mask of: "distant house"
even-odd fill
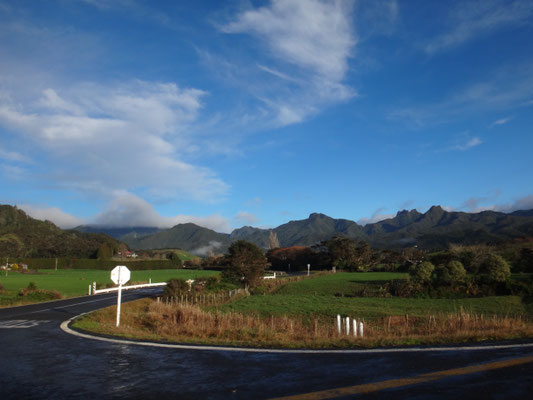
[[[123,251],[125,252],[120,252],[120,251],[116,254],[119,256],[124,256],[128,258],[137,258],[138,256],[137,254],[128,250]]]

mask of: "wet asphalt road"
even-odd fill
[[[110,343],[82,338],[65,333],[60,328],[60,323],[82,313],[116,303],[116,294],[80,298],[51,303],[0,310],[0,399],[75,399],[80,398],[127,399],[261,399],[300,394],[400,378],[407,378],[426,373],[533,355],[533,347],[509,349],[377,354],[279,354],[158,348]],[[533,399],[533,362],[518,366],[450,377],[435,381],[377,391],[359,396],[348,395],[340,398],[427,399],[463,398],[468,399]],[[124,302],[151,294],[145,291],[134,293],[123,292]]]

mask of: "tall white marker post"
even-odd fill
[[[126,283],[130,280],[131,273],[129,269],[125,266],[116,266],[111,272],[111,279],[114,283],[119,285],[118,291],[117,302],[117,308],[116,327],[119,327],[120,323],[121,301],[121,295],[122,285]]]

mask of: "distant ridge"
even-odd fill
[[[391,249],[399,249],[416,245],[421,249],[436,250],[444,249],[453,244],[493,243],[518,237],[533,236],[533,210],[516,211],[508,214],[494,211],[485,211],[474,213],[447,211],[439,206],[433,206],[425,214],[413,209],[398,211],[395,217],[362,226],[353,221],[345,219],[335,219],[320,213],[311,213],[307,219],[291,221],[272,229],[276,234],[282,247],[299,245],[310,246],[337,235],[341,235],[357,240],[364,240],[376,247]],[[102,229],[101,231],[123,241],[133,248],[140,249],[154,249],[172,247],[204,254],[206,249],[215,254],[224,252],[232,242],[242,239],[251,241],[264,249],[268,248],[270,229],[264,229],[247,226],[234,230],[231,234],[220,233],[190,223],[180,224],[168,229],[148,228],[122,228]],[[98,227],[89,227],[90,231],[94,232],[98,231]]]
[[[24,211],[9,205],[0,205],[0,255],[7,255],[15,257],[34,257],[38,258],[51,257],[73,257],[88,258],[95,257],[99,247],[105,242],[113,248],[117,248],[119,244],[118,240],[101,233],[87,233],[74,230],[63,230],[49,221],[41,221],[30,217]]]

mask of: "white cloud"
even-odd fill
[[[258,217],[254,214],[250,213],[246,211],[240,211],[235,215],[234,219],[240,223],[246,224],[247,225],[251,225],[255,224],[259,221]]]
[[[347,60],[356,41],[351,31],[350,19],[346,17],[351,13],[351,7],[347,1],[320,1],[314,0],[303,2],[296,0],[273,0],[270,6],[246,11],[240,14],[235,21],[228,24],[221,29],[228,33],[250,33],[265,41],[275,57],[304,68],[312,70],[330,80],[335,81],[342,79],[348,67]]]
[[[165,228],[169,228],[178,224],[191,223],[219,232],[227,233],[232,231],[228,220],[222,216],[217,214],[204,217],[200,217],[188,215],[162,216],[147,202],[143,199],[131,193],[123,191],[114,192],[114,197],[107,208],[90,220],[90,224],[119,227],[126,227],[141,226]]]
[[[43,151],[54,162],[49,165],[42,165],[44,175],[52,176],[55,183],[67,187],[96,189],[103,195],[112,191],[142,188],[153,197],[188,198],[210,202],[224,195],[228,187],[209,168],[193,165],[183,160],[184,156],[182,149],[201,144],[190,132],[202,107],[201,100],[207,93],[193,88],[182,89],[173,83],[159,83],[135,81],[106,87],[90,84],[79,85],[62,91],[50,88],[43,91],[37,103],[26,100],[15,102],[5,95],[0,100],[0,124],[31,142],[39,152]]]
[[[282,126],[297,123],[315,114],[330,104],[347,100],[355,96],[356,92],[342,82],[349,68],[348,61],[357,42],[352,23],[353,1],[330,1],[312,0],[304,2],[296,0],[273,0],[266,6],[244,11],[237,15],[233,21],[219,28],[224,32],[233,34],[244,33],[258,39],[259,43],[268,49],[267,55],[275,66],[256,63],[259,76],[251,76],[244,86],[274,114],[274,125]],[[227,62],[223,64],[228,71],[249,69],[248,65],[240,67]],[[234,81],[242,81],[246,74],[238,74],[239,78]],[[220,68],[221,63],[217,62],[213,68]],[[272,118],[268,113],[266,118]],[[260,108],[256,113],[261,114]]]
[[[429,54],[455,47],[481,36],[487,35],[508,26],[515,27],[529,22],[530,18],[533,14],[533,2],[517,0],[513,1],[491,0],[474,1],[462,1],[453,9],[448,17],[446,25],[447,31],[434,38],[425,45],[425,51]]]
[[[52,222],[61,228],[65,229],[69,229],[83,224],[84,220],[82,219],[67,213],[56,207],[45,207],[26,204],[22,204],[17,206],[26,212],[30,217],[40,220],[48,220]]]

